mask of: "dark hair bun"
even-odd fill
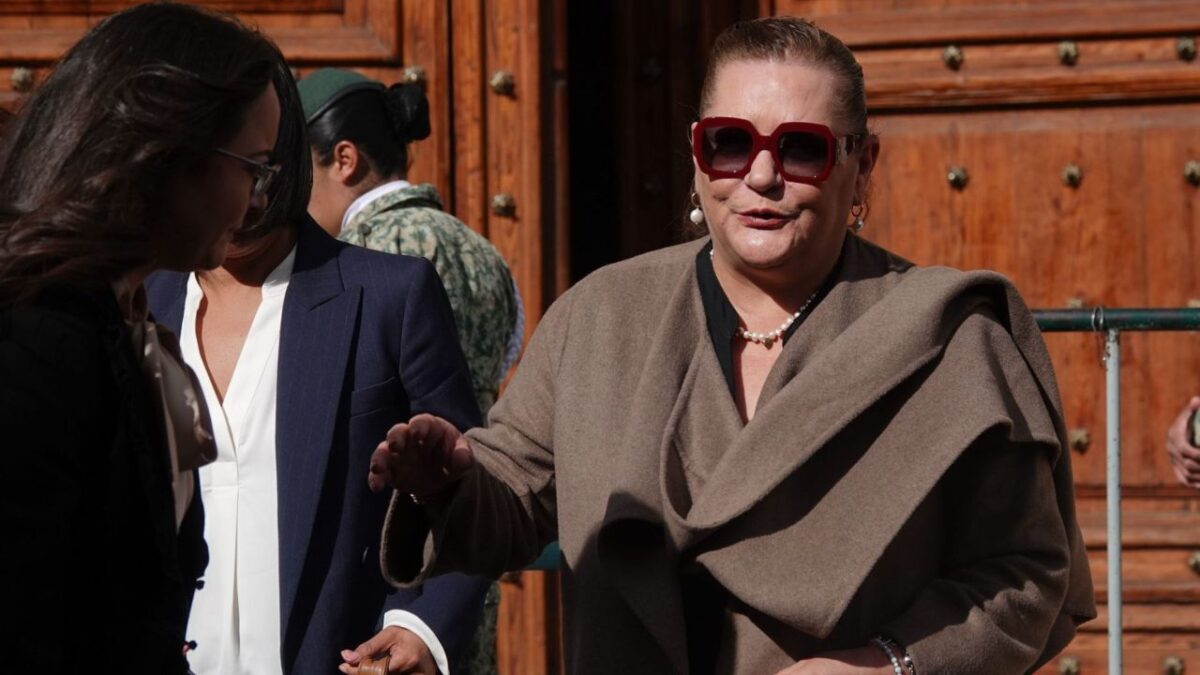
[[[384,102],[388,117],[399,140],[405,144],[427,138],[431,132],[428,102],[422,87],[416,84],[394,84],[384,92]]]

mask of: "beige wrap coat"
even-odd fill
[[[1011,284],[996,274],[916,267],[850,234],[830,292],[788,341],[763,387],[755,417],[743,426],[712,347],[695,275],[695,258],[705,241],[668,248],[603,268],[564,294],[545,315],[510,386],[490,415],[490,427],[468,433],[477,463],[447,497],[422,512],[405,498],[395,498],[383,535],[382,563],[388,580],[404,586],[450,569],[493,576],[528,564],[555,538],[562,547],[566,664],[570,673],[689,673],[680,579],[683,564],[703,568],[728,594],[716,673],[772,673],[816,652],[866,645],[874,635],[886,634],[906,645],[921,675],[1025,673],[1064,647],[1078,623],[1095,615],[1089,569],[1074,513],[1072,480],[1056,383],[1038,328]]]

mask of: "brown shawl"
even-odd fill
[[[566,645],[571,673],[689,672],[679,570],[684,564],[706,570],[728,597],[716,672],[772,672],[815,652],[860,646],[882,632],[906,645],[922,673],[1021,673],[1043,662],[1064,646],[1080,622],[1095,615],[1086,555],[1074,516],[1072,480],[1056,383],[1036,325],[1011,284],[996,274],[916,267],[849,235],[835,285],[786,345],[764,386],[755,417],[743,428],[708,337],[693,266],[702,241],[673,247],[605,268],[577,285],[553,306],[537,330],[514,380],[490,416],[490,427],[469,434],[479,464],[432,515],[431,537],[405,500],[395,500],[383,536],[383,571],[396,584],[410,584],[449,569],[492,575],[528,564],[555,537],[562,547]]]

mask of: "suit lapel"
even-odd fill
[[[360,309],[361,288],[344,289],[337,255],[340,246],[310,221],[301,225],[294,269],[284,302],[280,340],[276,424],[276,462],[277,468],[282,635],[290,636],[289,625],[295,604],[322,493],[323,483],[339,417],[348,413],[341,409],[348,361]]]
[[[151,275],[145,283],[149,308],[153,321],[167,328],[177,335],[181,334],[182,322],[189,274],[177,272],[163,271]]]

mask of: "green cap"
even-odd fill
[[[307,125],[311,123],[340,99],[355,91],[366,89],[384,90],[385,86],[380,82],[372,80],[354,71],[332,68],[321,68],[297,83]]]

